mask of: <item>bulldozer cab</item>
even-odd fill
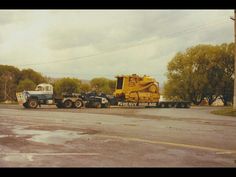
[[[116,86],[116,89],[124,89],[128,87],[131,87],[136,85],[139,79],[138,79],[137,75],[134,74],[130,76],[129,75],[125,76],[119,76],[115,77],[117,78]]]
[[[123,85],[123,82],[124,78],[122,77],[117,77],[116,88],[117,89],[122,89]]]

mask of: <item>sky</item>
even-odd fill
[[[183,52],[188,48],[200,44],[217,44],[234,42],[234,29],[233,22],[230,18],[234,12],[233,10],[0,10],[0,64],[13,65],[21,69],[30,68],[42,73],[44,75],[57,78],[62,77],[74,77],[87,80],[97,77],[105,77],[113,80],[116,75],[129,74],[150,75],[162,84],[166,81],[167,65],[177,52]]]

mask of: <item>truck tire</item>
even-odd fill
[[[28,102],[24,103],[23,104],[24,109],[25,108],[29,108],[28,103]]]
[[[74,103],[75,108],[81,108],[83,106],[83,102],[82,101],[78,99],[78,101],[77,99]]]
[[[73,106],[73,102],[70,100],[66,100],[63,105],[64,105],[65,108],[72,108]]]
[[[38,104],[38,103],[37,99],[30,99],[28,102],[28,106],[29,108],[33,108],[33,109],[37,108]]]

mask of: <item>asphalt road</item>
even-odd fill
[[[99,109],[58,109],[53,106],[44,106],[41,108],[32,110],[24,109],[17,105],[0,105],[0,167],[39,167],[43,166],[50,167],[122,167],[193,167],[236,167],[236,117],[220,116],[211,114],[210,111],[220,108],[214,107],[194,107],[190,109],[177,109],[173,108],[165,109],[156,108],[132,109],[119,108]]]

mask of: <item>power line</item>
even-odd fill
[[[65,59],[55,60],[47,62],[35,63],[20,65],[18,66],[25,66],[36,65],[47,64],[60,62],[64,61],[68,61],[81,59],[85,58],[92,57],[99,55],[100,55],[105,52],[101,52],[99,53],[88,55],[82,56],[69,58]]]
[[[67,75],[82,76],[92,76],[95,74],[91,74],[77,73],[63,73],[49,72],[44,72],[45,74],[52,75],[63,75],[63,76]],[[99,75],[102,77],[103,76],[111,77],[112,74],[96,74]],[[163,75],[161,74],[151,74],[153,75],[160,76],[164,76],[164,73]],[[113,74],[114,76],[118,74],[117,72],[117,74]]]
[[[101,55],[105,55],[104,54],[118,51],[126,49],[128,49],[139,46],[155,42],[156,41],[161,39],[162,38],[167,38],[165,37],[176,35],[175,37],[180,36],[177,34],[184,34],[184,35],[190,32],[190,33],[193,32],[200,30],[205,29],[205,28],[211,26],[209,25],[214,25],[223,23],[226,21],[219,22],[221,21],[217,21],[217,23],[211,23],[200,25],[196,27],[187,28],[187,29],[180,31],[172,33],[167,34],[165,35],[161,35],[164,37],[157,38],[156,40],[156,38],[144,41],[137,44],[131,44],[131,45],[118,48],[110,49],[112,50],[108,51],[105,50],[101,52],[93,54],[82,56],[75,57],[62,59],[45,62],[35,63],[31,63],[20,65],[18,66],[25,66],[40,65],[54,63],[61,62],[65,62],[77,60],[81,60],[85,58],[89,58]]]
[[[236,8],[234,11],[234,18],[230,18],[233,20],[234,20],[234,41],[235,39],[234,43],[235,41],[234,46],[235,44],[234,49],[235,49],[234,52],[234,66],[235,64],[234,68],[235,66],[234,70],[235,68],[234,75],[236,72]],[[234,88],[233,103],[233,108],[236,109],[236,79],[234,79]]]

